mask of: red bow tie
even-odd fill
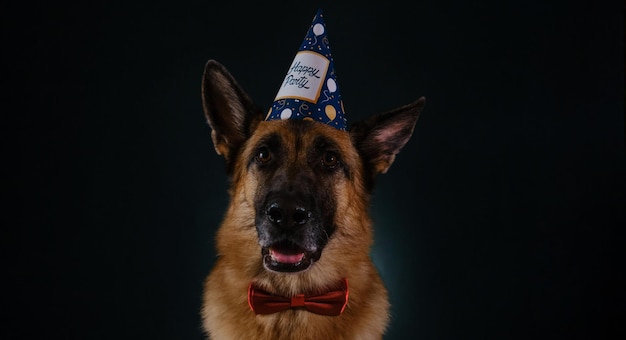
[[[257,314],[270,314],[293,308],[303,308],[313,313],[330,316],[336,316],[341,314],[347,305],[349,292],[347,279],[342,279],[340,289],[328,292],[318,296],[307,296],[300,294],[290,298],[273,295],[269,293],[253,287],[252,282],[249,286],[248,293],[248,303],[251,309]]]

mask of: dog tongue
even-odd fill
[[[270,254],[272,258],[281,263],[291,263],[289,264],[296,263],[300,261],[301,261],[304,256],[304,253],[292,254],[290,254],[282,253],[273,249],[270,249]]]

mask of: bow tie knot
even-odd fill
[[[344,310],[348,301],[349,292],[347,279],[341,280],[341,287],[337,290],[330,291],[324,294],[316,296],[307,296],[303,294],[298,294],[292,297],[285,297],[274,295],[254,287],[252,283],[249,285],[248,294],[248,303],[251,309],[257,314],[270,314],[293,308],[303,308],[308,311],[321,315],[332,316],[340,315]]]
[[[297,294],[296,296],[292,297],[290,303],[290,307],[305,307],[305,295],[303,294]]]

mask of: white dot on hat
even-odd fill
[[[330,77],[327,81],[327,86],[330,92],[335,92],[337,90],[337,86],[335,80],[331,78]]]
[[[318,23],[314,25],[313,30],[314,34],[318,36],[324,33],[324,26],[322,24]]]
[[[286,109],[282,111],[280,115],[281,119],[288,119],[290,118],[292,114],[292,110],[290,109]]]

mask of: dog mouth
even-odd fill
[[[319,259],[321,252],[319,251],[312,252],[308,251],[304,248],[290,242],[281,242],[275,243],[268,247],[263,247],[262,249],[263,263],[266,269],[277,272],[298,272],[303,271],[311,267],[312,264]]]

